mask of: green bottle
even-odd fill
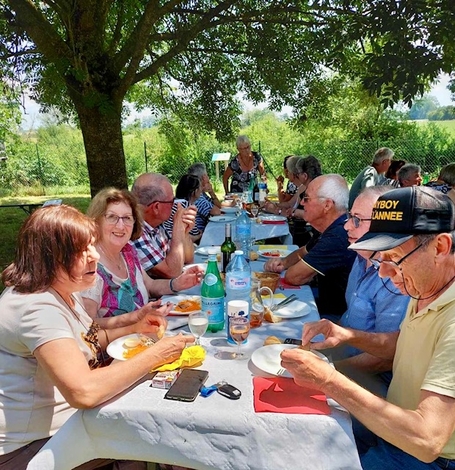
[[[227,223],[229,224],[225,224],[225,240],[221,246],[222,262],[222,272],[224,273],[226,272],[226,268],[230,261],[232,254],[236,251],[236,246],[232,240],[231,235],[231,224]]]
[[[210,253],[209,256],[207,269],[201,287],[201,310],[207,313],[208,319],[208,332],[216,332],[222,330],[224,327],[224,302],[225,292],[218,268],[216,257],[216,253]]]

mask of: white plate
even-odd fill
[[[162,299],[162,303],[171,302],[176,305],[173,306],[175,307],[180,302],[184,300],[192,299],[201,301],[200,296],[190,295],[186,295],[180,294],[182,295],[168,296],[163,296]],[[197,310],[185,312],[181,312],[173,310],[172,309],[169,313],[170,315],[181,316],[187,316],[191,313],[200,311],[200,309],[197,309]]]
[[[285,257],[291,253],[291,251],[284,249],[269,249],[267,250],[258,250],[258,254],[263,257],[268,259],[272,259],[281,257]],[[272,253],[276,254],[278,255],[272,255]]]
[[[124,361],[127,360],[123,357],[123,353],[128,349],[123,346],[126,339],[133,338],[139,338],[145,335],[135,334],[131,334],[119,338],[115,340],[108,344],[106,351],[112,358]]]
[[[284,216],[276,215],[261,215],[260,217],[262,221],[277,222],[283,222],[287,220],[288,219]]]
[[[209,251],[212,251],[217,253],[221,253],[221,246],[201,246],[194,250],[195,254],[198,254],[203,256],[207,256],[209,255]]]
[[[291,378],[293,376],[286,370],[284,373],[279,375],[278,372],[281,368],[281,359],[280,355],[283,350],[297,348],[298,346],[287,344],[271,344],[273,345],[264,346],[254,351],[251,357],[252,363],[259,369],[267,373],[272,375]],[[326,356],[316,351],[311,351],[322,359],[329,363],[329,361]]]
[[[214,216],[210,217],[209,221],[217,223],[227,223],[232,222],[236,220],[236,218],[235,216],[225,215],[217,215],[219,216]]]
[[[230,206],[232,207],[221,207],[220,209],[222,213],[227,214],[236,214],[239,209],[236,207]]]
[[[273,312],[273,316],[284,318],[282,319],[287,319],[303,317],[311,312],[311,307],[307,304],[298,300],[296,300],[285,306]],[[276,302],[277,303],[281,300],[277,299]]]

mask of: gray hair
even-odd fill
[[[242,144],[246,144],[251,145],[251,143],[249,139],[246,135],[239,135],[236,140],[236,146],[238,147]]]
[[[286,163],[286,167],[289,172],[293,174],[298,174],[298,171],[296,167],[298,162],[303,159],[301,156],[291,156],[287,159]]]
[[[439,175],[439,179],[443,181],[447,184],[451,186],[455,186],[455,163],[449,163],[442,168]]]
[[[328,174],[317,177],[314,181],[321,177],[322,181],[317,194],[318,197],[333,200],[336,210],[340,212],[346,212],[348,208],[349,196],[349,188],[345,179],[340,174]]]
[[[205,164],[203,163],[195,163],[189,167],[187,173],[191,175],[196,176],[201,180],[203,176],[207,174],[207,170]]]
[[[373,164],[380,164],[385,160],[392,160],[392,159],[394,155],[394,151],[389,148],[386,147],[382,147],[377,150],[374,155],[373,160]]]
[[[144,173],[137,178],[133,184],[131,191],[136,197],[141,205],[146,206],[157,200],[162,200],[166,197],[165,190],[166,184],[171,185],[169,179],[165,176],[158,173]]]
[[[306,173],[310,181],[317,177],[322,175],[321,165],[318,159],[311,155],[306,156],[300,159],[296,162],[296,167],[297,173]]]
[[[397,173],[398,179],[400,183],[404,180],[408,179],[412,176],[416,174],[421,172],[421,168],[419,165],[411,163],[407,163],[400,168]]]

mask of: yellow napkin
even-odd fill
[[[162,365],[152,371],[159,371],[157,372],[174,370],[182,368],[186,368],[199,366],[205,358],[206,353],[204,349],[200,345],[196,345],[185,348],[182,352],[180,358],[171,363]]]
[[[288,246],[286,245],[259,245],[258,249],[259,248],[261,250],[266,250],[283,249],[288,249]]]

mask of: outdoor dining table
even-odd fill
[[[290,233],[288,221],[284,221],[281,223],[258,223],[254,220],[252,220],[252,240],[264,240],[274,238],[280,238],[282,244],[292,244],[292,237]],[[210,220],[205,228],[200,241],[200,246],[220,245],[223,243],[225,236],[224,226],[226,222],[221,219],[216,219],[215,217],[216,222]],[[235,215],[230,214],[226,214],[224,219],[234,224],[236,219]]]
[[[319,316],[311,290],[307,285],[297,289],[278,291],[287,295],[294,294],[307,305],[307,314],[302,317],[284,320],[279,323],[264,323],[259,327],[251,330],[247,344],[242,345],[243,358],[223,360],[214,357],[218,350],[233,350],[234,346],[227,343],[225,330],[215,333],[206,333],[200,340],[206,351],[206,358],[200,368],[210,372],[206,386],[225,380],[239,389],[243,395],[237,400],[230,400],[217,393],[205,398],[200,396],[192,403],[164,400],[165,390],[150,387],[151,380],[145,380],[114,399],[93,409],[77,411],[48,442],[29,464],[27,470],[69,470],[87,461],[97,458],[127,459],[166,463],[202,470],[274,470],[284,468],[323,470],[355,470],[361,468],[353,436],[349,414],[329,398],[330,415],[255,412],[253,401],[253,376],[274,377],[257,368],[251,360],[251,354],[263,345],[265,337],[272,335],[282,338],[300,338],[303,323],[318,320]],[[252,270],[263,270],[263,260],[251,262]]]

